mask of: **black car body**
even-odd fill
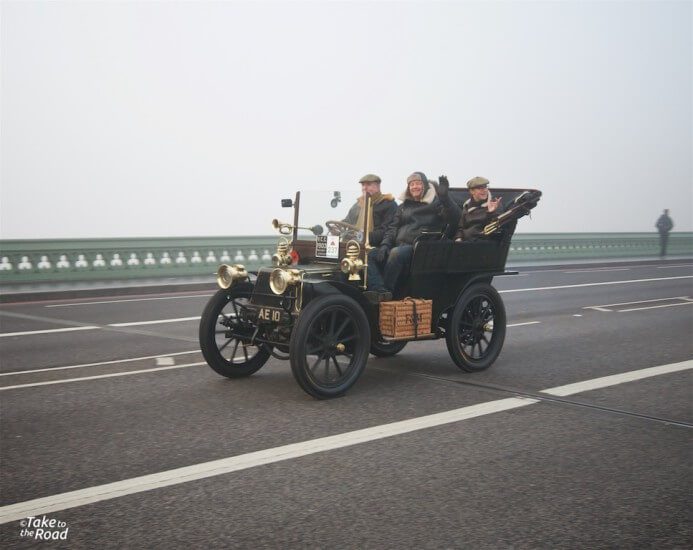
[[[381,303],[371,298],[367,287],[368,217],[364,216],[362,228],[341,222],[336,209],[344,195],[340,192],[297,193],[294,199],[282,200],[282,206],[294,208],[293,223],[272,222],[282,235],[271,265],[247,274],[243,266],[220,266],[217,279],[220,289],[207,304],[200,323],[200,345],[206,361],[219,374],[231,378],[247,376],[259,370],[271,356],[289,360],[295,379],[307,393],[320,399],[341,395],[353,385],[365,367],[369,353],[382,357],[395,355],[411,340],[445,338],[451,358],[461,369],[470,372],[486,369],[496,360],[504,342],[506,318],[503,302],[491,283],[494,276],[506,274],[505,264],[517,220],[537,205],[541,192],[529,189],[496,189],[493,196],[502,197],[507,210],[495,224],[487,226],[487,237],[471,242],[456,242],[445,238],[442,232],[425,232],[415,242],[412,263],[406,282],[398,291],[399,297],[407,296],[432,300],[432,326],[420,334],[404,338],[392,338],[382,335],[379,322]],[[325,205],[326,211],[309,219],[302,212],[302,204],[310,201]],[[460,206],[468,197],[466,189],[450,189],[451,196]]]

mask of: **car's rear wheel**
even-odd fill
[[[207,304],[202,314],[199,327],[199,340],[202,353],[209,366],[220,375],[230,378],[249,376],[261,368],[270,356],[270,351],[264,344],[250,344],[256,326],[244,319],[243,311],[251,296],[253,285],[249,283],[243,283],[224,290],[220,290],[214,294]]]
[[[477,283],[465,290],[458,300],[450,318],[450,322],[446,330],[446,344],[451,357],[460,369],[469,372],[474,372],[484,370],[490,367],[500,354],[504,341],[506,329],[506,313],[501,297],[491,285],[486,283]]]
[[[309,394],[320,399],[335,397],[344,394],[356,381],[364,370],[370,350],[370,330],[368,320],[361,306],[349,297],[341,295],[329,295],[315,298],[303,309],[296,322],[290,344],[290,360],[292,372],[300,387]]]

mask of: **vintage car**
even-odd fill
[[[381,330],[380,316],[390,302],[374,301],[367,287],[369,218],[365,216],[361,227],[343,222],[356,197],[356,192],[328,191],[297,192],[293,199],[281,199],[284,215],[273,219],[273,225],[281,235],[271,265],[250,273],[243,265],[221,265],[217,272],[218,291],[211,297],[202,314],[199,329],[199,341],[206,363],[220,375],[230,378],[249,376],[260,369],[270,357],[289,360],[295,380],[309,395],[322,399],[343,395],[358,379],[365,367],[370,353],[379,357],[394,356],[410,341],[445,338],[450,357],[460,369],[471,373],[490,367],[499,355],[505,338],[506,314],[500,295],[491,284],[494,276],[506,274],[505,263],[517,219],[537,205],[541,192],[530,189],[493,189],[494,197],[502,196],[506,211],[497,221],[485,228],[486,237],[472,242],[453,242],[440,231],[425,233],[416,241],[410,272],[394,298],[410,297],[430,300],[430,326],[416,326],[413,334],[398,337],[384,335]],[[450,194],[460,206],[468,196],[467,189],[451,188]],[[422,317],[413,309],[413,322]]]

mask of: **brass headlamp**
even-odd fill
[[[345,258],[342,259],[340,263],[340,268],[342,272],[349,275],[349,280],[361,281],[361,277],[359,273],[364,268],[364,262],[359,258],[360,250],[360,246],[358,242],[354,240],[350,240],[347,244]]]
[[[239,264],[231,265],[223,264],[217,269],[216,279],[218,286],[223,289],[228,289],[238,281],[244,280],[248,279],[248,275],[243,265]]]
[[[299,284],[301,281],[301,272],[296,269],[290,269],[276,268],[271,273],[269,283],[271,289],[276,295],[281,295],[286,291],[289,286]]]

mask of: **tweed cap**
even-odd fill
[[[381,178],[378,176],[374,174],[365,174],[359,181],[359,183],[381,183]]]
[[[478,176],[471,179],[467,182],[467,186],[469,190],[470,189],[487,186],[489,185],[489,180],[485,178]]]

